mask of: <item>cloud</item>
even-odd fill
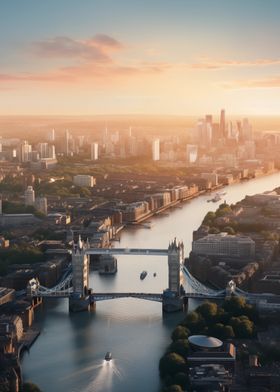
[[[163,62],[141,62],[136,60],[124,61],[116,61],[114,57],[114,52],[123,50],[125,46],[113,37],[103,34],[98,34],[93,37],[83,40],[79,40],[64,36],[56,37],[41,41],[35,42],[31,45],[32,53],[37,56],[56,59],[61,58],[65,59],[65,66],[55,69],[55,68],[40,72],[32,72],[4,73],[0,74],[0,82],[2,85],[11,82],[50,82],[73,83],[89,80],[99,81],[105,84],[120,79],[128,78],[134,76],[157,75],[175,66],[171,64]],[[69,58],[74,63],[73,65],[69,65]]]
[[[43,74],[37,73],[32,74],[32,73],[7,74],[0,74],[0,83],[3,82],[16,82],[21,81],[19,82],[31,81],[36,82],[43,81],[47,82],[58,81],[63,82],[68,81],[74,81],[75,78],[69,74],[58,71],[59,72],[52,72]]]
[[[77,66],[69,66],[42,73],[28,73],[6,74],[0,74],[0,83],[15,82],[50,82],[73,83],[88,80],[92,80],[99,81],[103,83],[110,82],[114,79],[120,79],[135,76],[156,75],[161,73],[168,69],[168,64],[164,63],[150,63],[137,64],[129,66],[112,63],[104,64],[87,63]]]
[[[100,47],[104,47],[117,49],[121,49],[124,47],[123,44],[118,41],[112,37],[109,36],[105,34],[96,34],[91,41],[94,44]]]
[[[112,60],[108,53],[114,50],[121,50],[124,46],[119,41],[105,34],[98,34],[92,38],[85,40],[77,40],[64,36],[56,37],[42,41],[34,42],[31,47],[32,51],[35,55],[47,57],[60,58],[71,58],[84,59],[97,62],[111,62]]]
[[[226,82],[222,83],[222,86],[227,89],[249,88],[280,88],[280,76],[278,77],[279,76],[272,78],[254,79],[233,81],[234,82]]]
[[[203,58],[200,62],[191,64],[191,68],[196,69],[219,69],[233,67],[257,67],[264,66],[279,65],[280,63],[280,59],[260,59],[249,61],[224,60],[212,60],[207,58]]]

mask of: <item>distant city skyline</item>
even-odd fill
[[[280,113],[280,54],[279,41],[280,27],[279,22],[280,2],[276,0],[237,0],[233,1],[211,0],[154,0],[150,1],[122,0],[85,0],[81,3],[71,0],[40,2],[33,0],[15,0],[0,4],[0,115],[58,115],[141,114],[199,115],[203,113],[216,113],[224,106],[231,115],[276,115]]]

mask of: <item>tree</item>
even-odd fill
[[[183,390],[180,385],[176,385],[174,384],[164,389],[164,392],[183,392]]]
[[[185,357],[188,355],[189,349],[189,343],[187,339],[179,339],[170,344],[168,351],[177,353],[183,357]]]
[[[211,320],[217,315],[218,307],[216,303],[206,301],[201,305],[197,307],[196,312],[201,314],[201,315],[206,321],[207,323],[210,319]]]
[[[223,231],[228,233],[229,235],[233,235],[235,234],[235,230],[230,226],[227,226],[223,228]]]
[[[204,224],[211,225],[216,217],[216,216],[215,212],[209,211],[204,218],[202,223]]]
[[[174,378],[174,382],[176,385],[180,385],[183,390],[187,390],[186,389],[189,385],[189,378],[187,374],[182,372],[178,373],[177,373]]]
[[[22,392],[41,392],[40,388],[35,384],[30,382],[27,382],[23,384],[22,388]]]
[[[224,335],[224,325],[220,323],[217,323],[212,325],[210,331],[209,331],[211,335],[212,335],[218,338],[223,339]]]
[[[195,311],[189,313],[186,318],[183,324],[186,325],[189,330],[193,333],[202,333],[206,325],[205,321],[201,314]]]
[[[189,335],[189,330],[184,326],[179,325],[173,330],[172,335],[171,337],[173,341],[175,341],[179,339],[187,339]]]
[[[251,338],[254,334],[254,324],[253,322],[249,320],[247,316],[243,316],[239,317],[232,317],[230,320],[230,324],[232,327],[236,336],[236,337],[243,338]]]
[[[225,326],[224,327],[224,338],[226,339],[230,339],[235,337],[234,331],[232,327],[233,326],[227,325]]]
[[[179,372],[184,371],[186,366],[186,362],[184,358],[180,355],[173,352],[171,352],[166,354],[160,359],[159,368],[161,377],[163,377],[167,375],[167,374],[174,375]]]
[[[216,227],[211,227],[209,230],[209,234],[219,234],[220,232],[220,230]]]
[[[246,304],[246,301],[244,297],[231,296],[229,299],[226,299],[223,305],[224,310],[234,316],[238,316],[242,315]]]
[[[251,321],[256,322],[257,322],[259,317],[258,312],[256,306],[249,304],[245,304],[243,311],[244,315],[246,315]]]

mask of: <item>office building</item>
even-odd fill
[[[244,257],[252,258],[255,254],[255,242],[251,238],[246,236],[232,235],[223,232],[218,234],[209,234],[205,237],[199,239],[192,242],[192,251],[199,255],[205,255],[221,257],[243,258]]]
[[[48,136],[48,140],[51,142],[54,142],[55,140],[55,129],[53,129],[49,132]]]
[[[153,161],[159,161],[160,159],[160,141],[159,139],[155,139],[154,141],[153,139],[152,148],[152,157]]]
[[[37,197],[35,200],[35,205],[36,209],[46,215],[47,215],[47,198],[45,197]]]
[[[70,135],[68,130],[66,130],[65,133],[65,140],[64,151],[67,157],[69,155],[70,151]]]
[[[26,141],[25,141],[21,144],[20,149],[20,161],[24,163],[25,162],[29,162],[31,159],[32,146]]]
[[[96,184],[96,180],[93,176],[87,175],[76,175],[75,177],[74,175],[73,181],[76,186],[85,187],[92,187]]]
[[[48,152],[48,157],[46,158],[55,159],[56,159],[55,145],[49,145]]]
[[[34,206],[35,202],[35,193],[32,186],[28,186],[25,192],[25,205],[28,206]]]
[[[187,163],[189,164],[193,164],[197,161],[198,155],[198,147],[197,145],[187,144],[186,149],[186,155]]]
[[[39,154],[40,158],[48,158],[49,156],[49,147],[48,143],[38,143],[37,150]]]
[[[98,160],[98,143],[91,143],[91,160]]]
[[[198,120],[196,127],[197,142],[202,146],[204,147],[208,147],[211,145],[212,141],[212,125],[209,117],[207,117],[207,121],[204,119],[202,119]]]
[[[252,127],[248,120],[248,118],[244,118],[243,121],[242,125],[242,129],[243,139],[246,140],[252,140],[253,138],[253,134]]]
[[[226,129],[225,114],[225,110],[223,109],[221,110],[220,119],[220,132],[223,137],[226,137]]]
[[[208,181],[208,182],[212,182],[211,183],[212,188],[213,186],[217,186],[218,184],[218,175],[215,173],[202,173],[201,175],[201,179],[202,178]]]

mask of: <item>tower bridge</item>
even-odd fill
[[[267,308],[280,309],[280,296],[276,296],[271,294],[259,294],[249,293],[237,288],[234,282],[230,281],[226,289],[220,290],[211,289],[200,282],[191,275],[184,263],[184,247],[182,242],[178,242],[175,238],[166,249],[126,248],[90,248],[89,244],[84,242],[79,238],[78,243],[73,245],[72,256],[72,262],[68,271],[57,285],[51,288],[47,288],[41,285],[37,279],[30,279],[27,289],[28,294],[32,297],[69,298],[69,311],[76,311],[86,310],[95,306],[96,302],[121,298],[134,298],[151,301],[161,302],[164,311],[172,311],[181,310],[188,301],[188,299],[222,299],[233,294],[239,296],[245,297],[248,302],[261,305]],[[167,256],[168,262],[168,288],[161,293],[114,292],[108,293],[97,293],[89,288],[89,263],[90,255],[130,255],[153,256]],[[184,287],[180,284],[182,273],[187,277],[188,287]]]

